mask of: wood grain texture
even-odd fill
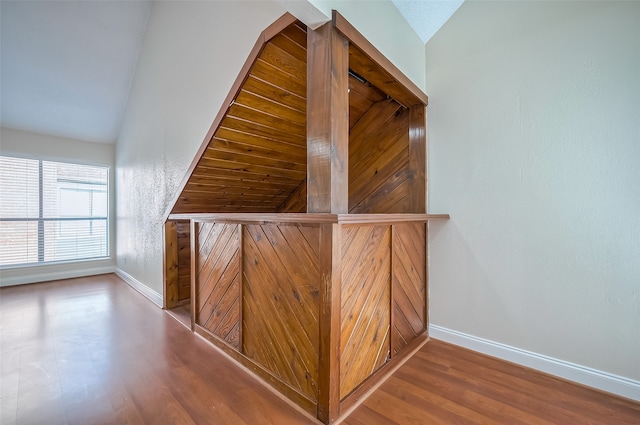
[[[339,13],[334,10],[332,16],[332,25],[350,41],[349,53],[350,57],[350,68],[402,104],[407,107],[419,104],[428,105],[428,96],[420,89],[383,55]]]
[[[177,237],[178,259],[178,303],[180,303],[190,299],[191,293],[191,270],[190,235],[190,225],[189,221],[177,221]]]
[[[391,343],[392,357],[396,355],[401,351],[417,337],[425,332],[426,326],[426,295],[427,291],[426,282],[427,267],[426,254],[426,225],[422,223],[404,223],[392,225],[392,240],[391,244],[392,256],[392,317]]]
[[[278,213],[305,213],[307,209],[307,191],[306,178],[289,196],[278,208]]]
[[[113,274],[0,288],[0,318],[4,328],[0,335],[0,422],[4,425],[132,425],[165,424],[284,425],[312,425],[318,422],[302,414],[233,362]]]
[[[327,425],[338,419],[340,412],[340,338],[341,277],[342,261],[341,241],[342,227],[337,224],[322,224],[320,228],[319,260],[321,277],[319,325],[320,342],[319,361],[319,374],[317,418]]]
[[[346,425],[357,425],[377,423],[392,425],[404,425],[429,423],[497,424],[637,424],[640,420],[640,404],[591,389],[523,367],[432,339],[424,346],[342,423]]]
[[[391,267],[390,242],[391,232],[390,226],[343,225],[341,237],[341,325],[340,348],[340,398],[342,399],[387,361],[390,354],[390,271]]]
[[[416,213],[426,213],[427,185],[426,173],[427,171],[427,145],[426,122],[426,107],[423,105],[417,105],[409,108],[409,193],[408,197],[409,201],[409,208],[407,212]]]
[[[205,143],[199,151],[167,215],[179,213],[225,212],[276,212],[305,179],[307,174],[306,123],[307,70],[306,57],[306,27],[297,21],[292,22],[284,18],[263,33],[254,50],[232,90],[233,94],[225,103],[217,117]]]
[[[392,213],[409,213],[409,182],[411,175],[409,167],[409,111],[390,99],[373,104],[365,113],[350,131],[349,156],[355,160],[350,162],[349,171],[349,212],[353,214]]]
[[[168,309],[178,306],[179,289],[178,252],[178,233],[176,221],[166,221],[163,230],[164,239],[163,250],[163,273],[164,277],[163,296],[163,308]]]
[[[308,31],[308,73],[307,98],[308,102],[307,133],[308,156],[307,185],[307,211],[311,213],[346,213],[348,209],[348,167],[349,159],[348,142],[349,138],[348,107],[349,102],[348,85],[348,44],[345,38],[328,23],[313,31]]]
[[[319,311],[319,287],[320,283],[319,260],[319,227],[313,226],[245,225],[243,232],[243,353],[267,369],[282,381],[315,403],[318,395]]]
[[[222,104],[223,105],[214,119],[212,124],[181,183],[173,199],[169,204],[165,214],[165,218],[173,213],[180,212],[190,212],[192,207],[199,212],[209,206],[200,203],[193,205],[181,205],[185,202],[180,199],[185,188],[197,168],[200,159],[211,143],[212,138],[219,129],[220,124],[226,116],[227,109],[235,100],[243,86],[250,78],[252,73],[255,74],[255,66],[264,47],[275,35],[293,26],[298,26],[302,28],[293,15],[286,13],[261,33],[256,42],[232,86],[225,100]],[[304,89],[301,96],[304,98],[305,94]]]
[[[204,223],[197,223],[196,230],[197,234],[196,239],[197,248],[196,255],[196,297],[194,306],[196,312],[195,323],[201,326],[231,346],[239,350],[241,346],[240,334],[241,288],[240,237],[240,226],[232,224]]]
[[[386,99],[387,95],[368,82],[362,82],[350,75],[349,78],[349,129],[353,128],[354,126],[371,106],[376,103]]]

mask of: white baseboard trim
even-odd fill
[[[115,271],[115,266],[101,266],[103,267],[83,268],[75,268],[67,270],[50,272],[35,273],[22,276],[2,277],[0,279],[0,287],[14,286],[19,285],[43,282],[58,280],[90,276],[112,273]]]
[[[435,325],[429,325],[429,332],[430,337],[461,346],[485,354],[534,369],[603,391],[621,396],[636,401],[640,401],[640,381],[627,378],[539,354],[506,345],[445,328]]]
[[[114,273],[134,289],[150,300],[155,304],[161,308],[162,308],[163,304],[163,299],[162,295],[145,285],[141,282],[126,272],[117,267]]]

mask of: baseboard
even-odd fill
[[[587,386],[633,400],[640,401],[640,381],[627,378],[550,357],[506,345],[445,328],[435,325],[430,325],[429,330],[430,337],[464,347],[472,350],[531,368]]]
[[[162,295],[145,285],[126,272],[119,268],[116,267],[115,274],[128,284],[130,286],[137,291],[161,308],[162,308],[163,304],[163,300]]]
[[[19,285],[43,282],[58,280],[90,276],[112,273],[115,271],[115,266],[101,266],[103,267],[83,268],[79,267],[61,271],[37,273],[22,276],[2,277],[0,279],[0,287],[14,286]]]

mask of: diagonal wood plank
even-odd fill
[[[392,275],[393,297],[393,323],[391,339],[392,349],[394,355],[400,352],[403,348],[424,331],[426,324],[425,310],[426,300],[426,227],[424,223],[405,223],[393,225],[392,236]]]
[[[390,245],[391,241],[391,226],[352,225],[343,227],[342,252],[342,269],[341,324],[340,347],[340,399],[345,397],[388,360],[390,348],[390,303],[391,289],[390,285],[391,259]]]
[[[196,323],[202,326],[213,334],[237,349],[240,348],[239,334],[231,331],[239,329],[240,315],[240,282],[239,225],[214,223],[197,223],[196,249],[196,264],[202,264],[196,277],[196,299],[194,304],[196,309]]]
[[[319,336],[318,332],[319,290],[318,247],[311,247],[309,241],[319,245],[318,229],[305,229],[304,234],[298,226],[248,225],[244,227],[243,248],[243,292],[244,296],[243,335],[243,353],[258,362],[287,384],[311,400],[317,400]]]

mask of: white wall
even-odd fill
[[[238,73],[261,32],[289,9],[300,12],[300,4],[267,1],[199,2],[155,2],[152,9],[142,50],[117,146],[117,267],[135,279],[158,293],[162,293],[162,235],[163,215],[177,188]],[[351,22],[366,35],[375,33],[378,40],[387,40],[386,50],[399,46],[395,56],[410,68],[402,69],[419,85],[424,79],[424,46],[411,39],[408,43],[413,49],[401,45],[402,34],[409,34],[419,40],[396,10],[381,28],[382,17],[390,15],[390,2],[374,2],[375,11],[366,16],[377,16],[373,21]],[[348,1],[334,3],[348,20],[355,6]],[[310,3],[311,15],[318,16],[318,9]]]
[[[82,164],[109,166],[110,183],[110,224],[111,232],[110,245],[112,258],[108,260],[91,261],[69,264],[43,265],[24,267],[18,267],[0,270],[0,286],[4,286],[75,277],[94,274],[114,272],[115,266],[115,206],[115,189],[114,169],[115,165],[115,144],[96,143],[41,134],[12,129],[2,127],[0,131],[0,155],[33,158]]]
[[[146,34],[117,145],[117,170],[116,179],[118,208],[117,267],[158,293],[162,294],[162,237],[163,215],[176,190],[229,90],[260,33],[286,11],[272,2],[155,2],[152,8]]]
[[[431,225],[431,323],[445,328],[635,380],[640,380],[640,30],[640,2],[466,2],[426,45],[426,89],[430,97],[429,120],[429,145],[430,211],[451,213],[451,222]]]

